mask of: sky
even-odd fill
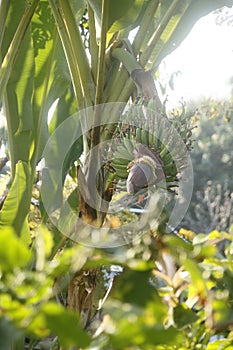
[[[225,24],[219,25],[216,24],[216,15],[210,14],[198,20],[190,33],[182,43],[173,53],[166,57],[160,66],[160,71],[162,75],[170,76],[174,72],[181,71],[175,82],[175,93],[169,90],[169,99],[171,103],[182,98],[186,101],[193,99],[198,99],[199,96],[212,97],[217,99],[230,98],[232,86],[229,82],[230,78],[233,77],[233,25],[229,26]]]

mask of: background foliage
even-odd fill
[[[185,217],[187,227],[191,228],[196,232],[204,232],[208,233],[215,228],[219,230],[229,230],[232,223],[233,208],[232,203],[233,184],[232,181],[232,162],[231,151],[233,146],[231,136],[233,127],[232,118],[232,106],[231,101],[214,101],[212,99],[190,103],[191,110],[195,104],[198,108],[194,114],[194,118],[198,119],[197,128],[195,131],[195,145],[191,154],[194,171],[194,187],[193,196],[188,215]]]

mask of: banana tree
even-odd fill
[[[130,104],[136,105],[139,97],[141,114],[144,106],[148,106],[158,120],[163,120],[158,128],[167,130],[164,138],[169,137],[169,124],[158,96],[154,81],[156,69],[163,58],[177,48],[199,18],[220,7],[232,5],[232,1],[202,0],[134,0],[30,0],[7,0],[0,3],[0,57],[1,61],[0,80],[0,97],[7,120],[8,134],[11,162],[11,182],[8,195],[1,210],[0,223],[1,227],[13,226],[17,234],[26,242],[30,242],[30,234],[27,220],[30,206],[32,188],[35,181],[37,165],[43,157],[51,152],[42,174],[42,192],[49,194],[49,204],[44,205],[42,196],[41,204],[44,220],[55,211],[62,208],[60,215],[65,213],[62,191],[66,175],[73,169],[75,161],[79,163],[77,176],[78,190],[66,201],[76,209],[77,221],[75,234],[78,236],[89,225],[91,233],[106,224],[106,218],[117,180],[128,177],[128,190],[134,192],[149,183],[147,176],[151,177],[151,165],[161,173],[162,164],[168,165],[164,169],[164,176],[159,175],[159,179],[172,184],[176,178],[177,172],[171,154],[162,142],[158,143],[149,131],[156,123],[151,115],[145,134],[142,123],[135,122],[137,115],[133,112],[129,128],[124,126],[125,107]],[[79,287],[87,282],[87,274],[80,274],[70,285],[68,299],[70,308],[81,310],[89,309],[92,292],[88,297],[87,288],[82,291]],[[124,149],[121,153],[116,140],[121,133],[130,140],[121,145],[132,156],[126,156]],[[179,136],[183,132],[182,140],[188,145],[187,133],[191,130],[181,130],[185,121],[184,117],[181,124],[175,122],[173,129],[180,128]],[[94,281],[99,278],[96,270],[90,270],[88,279]],[[112,154],[112,159],[103,161],[107,150]],[[137,180],[141,169],[144,174],[148,171],[144,179]],[[66,237],[59,242],[53,253],[63,245]],[[141,157],[144,162],[143,168],[136,167]],[[53,117],[47,117],[51,108],[53,106]],[[134,139],[140,147],[135,149]],[[157,183],[154,178],[150,185]],[[65,220],[64,214],[60,222]],[[59,170],[59,180],[56,174]]]

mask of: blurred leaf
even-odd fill
[[[182,257],[190,255],[193,249],[193,245],[192,244],[185,241],[180,237],[172,234],[168,235],[164,235],[163,237],[163,241],[169,246],[169,248],[174,255],[178,257],[179,257],[182,252]]]
[[[60,305],[50,302],[45,305],[42,310],[45,318],[46,324],[53,333],[57,335],[62,346],[67,347],[72,346],[85,347],[89,344],[91,339],[89,336],[82,328],[79,324],[79,320],[78,315],[61,307]]]
[[[225,339],[216,339],[218,340],[213,340],[207,345],[206,350],[220,350],[218,349],[227,350],[231,350],[232,348],[232,341]]]
[[[27,326],[27,322],[31,322],[31,316],[32,316],[34,312],[33,308],[31,308],[31,305],[24,302],[17,301],[12,295],[8,294],[3,294],[2,292],[0,303],[1,303],[1,307],[4,311],[8,318],[18,329],[24,331]],[[11,294],[13,294],[12,291]]]
[[[194,244],[198,244],[202,243],[203,245],[203,243],[208,241],[208,236],[206,234],[202,233],[201,233],[197,235],[196,235],[193,240],[193,244],[196,245]]]
[[[1,271],[6,272],[12,271],[16,268],[24,267],[30,262],[31,253],[22,242],[15,234],[14,229],[10,227],[1,228],[0,239],[0,267]]]
[[[131,303],[136,305],[145,306],[149,301],[154,300],[159,303],[159,298],[155,289],[150,282],[151,275],[151,271],[139,271],[125,270],[119,279],[115,287],[113,296],[114,295],[120,300],[127,303]]]
[[[52,302],[48,302],[38,309],[28,326],[27,332],[35,335],[40,338],[48,336],[52,334],[58,336],[60,344],[66,348],[73,346],[86,347],[90,342],[90,338],[88,334],[80,327],[79,323],[80,321],[78,315],[66,309],[60,305],[56,303]]]
[[[233,279],[232,266],[228,266],[231,267],[227,269],[225,265],[224,268],[224,274],[222,279],[220,279],[220,286],[218,287],[219,289],[221,285],[222,286],[228,290],[230,299],[232,300],[233,298]],[[232,253],[231,255],[231,261],[232,259]]]
[[[109,345],[112,345],[114,349],[125,349],[132,346],[133,347],[137,346],[141,349],[150,349],[159,344],[166,344],[166,346],[177,343],[179,338],[179,331],[171,327],[166,329],[165,329],[163,325],[165,313],[163,308],[157,307],[156,303],[152,303],[145,307],[141,308],[130,303],[121,303],[112,301],[110,306],[108,302],[109,310],[111,319],[110,330],[115,326],[115,333],[110,332],[110,338]]]
[[[92,248],[87,247],[80,245],[78,245],[71,248],[67,248],[62,252],[61,256],[59,253],[55,258],[56,263],[57,262],[56,266],[54,266],[53,275],[55,278],[59,275],[60,275],[64,274],[68,272],[72,273],[75,272],[75,273],[83,268],[85,263],[91,261],[91,257],[93,256],[93,252]],[[99,266],[101,266],[100,265],[102,261],[99,262],[97,258],[97,262],[95,262],[94,267]],[[91,267],[93,267],[92,264]]]
[[[222,293],[220,292],[221,297],[218,299],[216,298],[213,302],[213,312],[214,324],[217,329],[224,329],[229,327],[227,326],[233,324],[233,307],[231,307],[226,299],[227,295],[226,293]]]
[[[43,338],[48,336],[51,334],[51,330],[48,327],[46,323],[46,321],[44,313],[43,313],[38,310],[37,309],[36,315],[35,313],[34,317],[31,317],[30,323],[27,328],[27,333],[34,336],[35,337],[39,338]]]
[[[0,349],[9,350],[13,349],[12,348],[11,346],[13,342],[19,338],[21,336],[22,336],[21,332],[14,327],[11,322],[8,321],[6,317],[0,317]]]
[[[48,258],[49,257],[53,247],[53,239],[52,234],[47,228],[43,227],[39,227],[36,231],[36,235],[34,245],[35,245],[36,253],[36,270],[39,271],[43,271],[45,267],[46,262],[46,258]]]
[[[202,271],[198,265],[192,260],[190,259],[186,259],[184,262],[184,266],[189,272],[191,277],[192,283],[192,285],[191,285],[197,296],[198,295],[204,301],[207,296],[207,290],[205,282],[202,275]]]
[[[194,311],[190,309],[184,304],[179,304],[174,308],[173,313],[174,317],[174,321],[178,328],[183,328],[188,327],[193,323],[198,320],[198,317]]]
[[[215,230],[209,233],[211,234],[208,235],[208,239],[214,239],[221,238],[222,235],[219,231]]]
[[[207,244],[199,245],[199,244],[194,246],[193,255],[197,260],[202,260],[208,258],[212,258],[216,255],[217,251],[217,248],[214,242],[212,243],[214,244]]]

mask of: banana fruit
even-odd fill
[[[173,115],[170,119],[162,112],[162,115],[157,112],[156,101],[152,99],[147,102],[146,108],[142,105],[132,105],[123,117],[124,121],[118,124],[116,139],[120,137],[120,144],[115,147],[111,164],[118,178],[126,179],[129,174],[129,163],[133,161],[135,154],[140,144],[145,145],[154,152],[161,161],[165,175],[167,186],[173,188],[175,183],[177,183],[177,178],[178,174],[185,165],[187,152],[190,149],[193,125],[192,128],[186,119],[184,107],[179,118]]]

